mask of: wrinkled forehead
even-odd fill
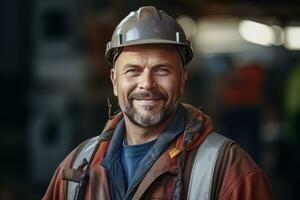
[[[166,62],[169,62],[170,64],[177,65],[181,65],[182,60],[177,48],[175,45],[165,44],[145,44],[141,45],[135,45],[123,47],[123,48],[116,61],[115,66],[121,65],[128,62],[139,65],[140,64],[146,64],[143,62],[155,62],[152,64],[162,64]]]

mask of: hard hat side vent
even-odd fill
[[[176,42],[181,42],[180,39],[180,33],[178,32],[176,32]]]
[[[118,34],[118,43],[119,47],[121,44],[122,46],[123,40],[122,34]]]

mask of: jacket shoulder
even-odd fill
[[[85,146],[90,139],[87,139],[72,150],[57,167],[49,185],[43,198],[43,199],[48,200],[53,199],[66,199],[66,189],[67,185],[66,181],[63,180],[64,174],[64,170],[67,168],[72,168],[74,160]]]

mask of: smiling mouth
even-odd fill
[[[152,105],[156,104],[163,100],[162,98],[145,98],[141,99],[133,99],[136,101],[141,104]]]

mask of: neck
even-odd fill
[[[164,122],[159,125],[151,127],[142,127],[137,125],[129,120],[129,118],[124,114],[125,123],[126,131],[126,138],[129,145],[131,145],[142,144],[153,140],[158,138],[165,128],[173,118],[176,112],[173,112]]]

